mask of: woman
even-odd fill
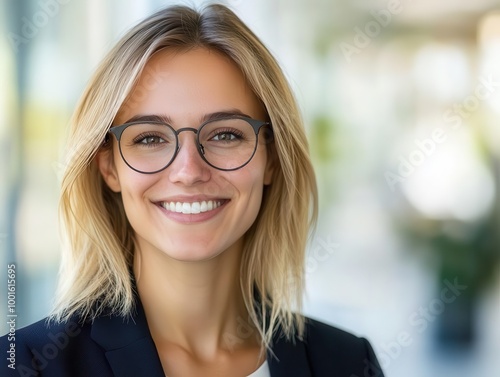
[[[66,241],[54,315],[15,333],[15,369],[6,368],[12,375],[63,376],[372,376],[383,375],[368,341],[298,315],[292,308],[300,308],[304,279],[304,253],[308,233],[317,213],[316,187],[300,116],[290,89],[276,61],[258,39],[231,11],[220,5],[210,5],[200,12],[180,6],[163,9],[135,26],[105,58],[86,89],[73,118],[69,135],[67,169],[63,177],[60,210]],[[4,336],[1,344],[11,347]]]

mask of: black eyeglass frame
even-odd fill
[[[121,157],[128,167],[137,172],[144,174],[154,174],[164,170],[173,163],[180,149],[179,139],[179,135],[181,132],[188,131],[194,132],[196,136],[196,147],[201,158],[210,166],[221,171],[232,171],[240,169],[247,165],[252,159],[256,152],[259,140],[259,132],[262,127],[269,127],[269,141],[273,140],[273,134],[270,122],[258,120],[244,116],[231,116],[214,119],[211,119],[202,123],[198,128],[186,127],[176,130],[168,123],[157,121],[136,121],[125,123],[121,125],[113,126],[108,130],[108,134],[110,133],[114,135],[118,143]],[[200,132],[205,125],[212,123],[215,121],[227,120],[228,119],[237,119],[244,120],[252,126],[256,136],[255,144],[253,152],[247,161],[240,166],[227,169],[218,167],[209,162],[205,157],[204,148],[199,139]],[[133,125],[146,123],[166,126],[172,130],[175,136],[176,145],[175,146],[175,151],[169,162],[163,168],[150,172],[145,172],[133,167],[124,157],[121,147],[121,137],[126,128]]]

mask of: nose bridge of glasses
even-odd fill
[[[187,131],[195,133],[194,134],[194,138],[195,144],[199,144],[197,142],[198,139],[197,138],[199,131],[200,130],[195,128],[189,127],[185,127],[174,131],[177,137],[179,148],[181,144],[180,141],[180,134]]]
[[[175,132],[177,136],[178,142],[178,146],[177,151],[178,153],[181,147],[180,136],[181,132],[189,131],[194,133],[194,140],[193,140],[199,152],[202,156],[205,153],[203,145],[200,144],[197,137],[199,133],[199,129],[194,128],[190,127],[186,127],[175,130]]]
[[[190,127],[186,127],[176,130],[175,132],[179,137],[180,133],[187,131],[191,131],[192,132],[196,135],[197,135],[199,130],[195,128]]]

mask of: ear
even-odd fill
[[[96,161],[101,174],[108,187],[115,192],[121,192],[121,187],[119,179],[113,157],[113,152],[111,148],[99,151],[96,156]]]

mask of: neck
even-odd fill
[[[186,262],[175,260],[158,251],[137,250],[134,261],[134,271],[138,290],[152,336],[156,344],[174,344],[198,354],[204,354],[208,357],[221,349],[231,348],[235,345],[256,345],[256,336],[238,339],[242,324],[248,333],[249,324],[248,315],[243,299],[240,286],[240,276],[241,244],[238,243],[211,260],[196,262]],[[257,334],[255,329],[252,334]]]

